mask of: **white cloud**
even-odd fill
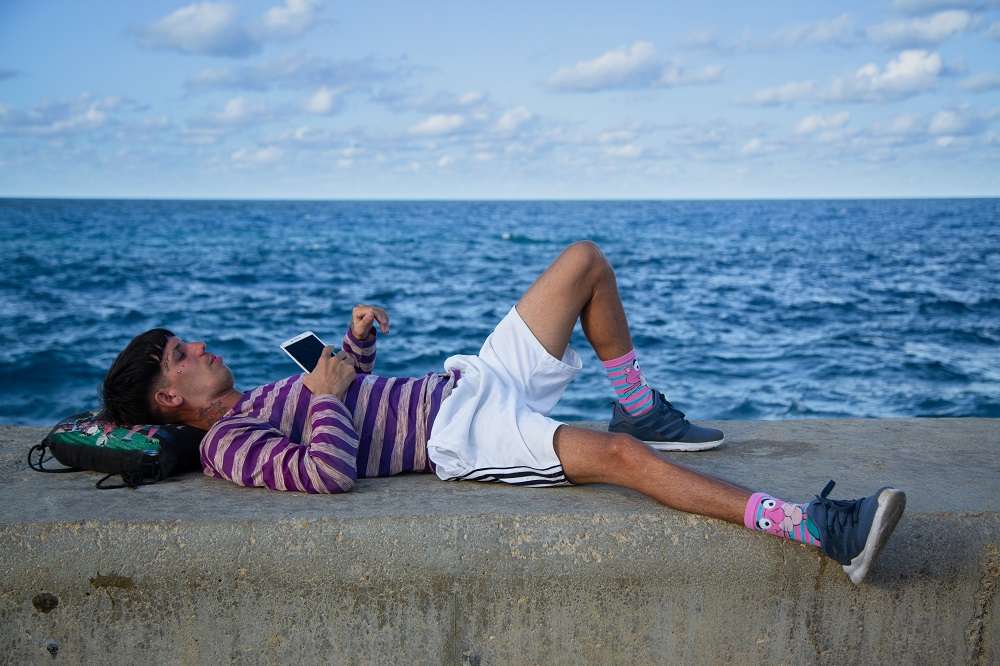
[[[884,70],[873,63],[866,64],[857,70],[853,77],[835,78],[827,98],[833,101],[874,102],[905,98],[932,89],[943,70],[942,60],[937,53],[923,50],[905,50],[885,65]]]
[[[0,134],[8,133],[26,135],[60,136],[95,130],[111,124],[111,112],[127,110],[135,110],[144,108],[129,100],[114,96],[95,98],[88,93],[71,100],[47,102],[26,111],[19,110],[0,105]]]
[[[451,133],[461,128],[465,125],[465,118],[460,114],[436,114],[429,117],[413,126],[409,130],[411,134],[426,136],[442,135]]]
[[[813,81],[789,82],[778,86],[755,91],[747,103],[763,106],[769,106],[783,104],[787,104],[804,99],[812,95],[815,90],[815,85]]]
[[[986,32],[986,36],[994,40],[1000,41],[1000,21],[995,21],[987,28]]]
[[[437,160],[437,166],[440,168],[445,168],[449,166],[455,162],[454,158],[448,155],[444,155]]]
[[[254,103],[243,96],[238,96],[228,100],[221,111],[212,114],[195,120],[196,124],[208,126],[217,125],[245,125],[266,118],[268,114],[267,108],[258,103]]]
[[[204,127],[186,127],[181,132],[181,139],[184,143],[192,145],[211,145],[216,143],[222,138],[224,131],[218,128]]]
[[[312,0],[286,0],[283,5],[270,8],[264,15],[261,23],[263,36],[279,38],[288,38],[297,36],[305,32],[314,26],[316,22],[318,4]]]
[[[951,110],[944,110],[936,113],[932,118],[928,130],[932,134],[938,135],[945,134],[955,134],[963,132],[967,127],[966,123],[962,117],[956,112]]]
[[[235,7],[229,4],[208,2],[184,6],[141,31],[140,36],[144,45],[154,48],[175,50],[186,53],[235,57],[244,57],[259,51],[259,44],[241,24]]]
[[[680,43],[685,49],[700,49],[721,50],[723,49],[716,31],[708,29],[692,30],[684,37]]]
[[[890,122],[886,128],[886,133],[897,135],[905,135],[914,134],[922,131],[922,125],[918,117],[912,114],[903,114],[894,117]]]
[[[574,66],[562,68],[556,71],[549,80],[549,86],[562,90],[590,91],[618,87],[635,86],[656,77],[658,69],[655,59],[655,49],[651,43],[639,41],[629,47],[609,51],[592,60],[578,62]]]
[[[640,157],[643,152],[643,148],[631,143],[618,146],[609,146],[605,148],[605,152],[608,156],[629,159],[634,159]]]
[[[722,66],[712,65],[706,66],[694,71],[687,70],[674,63],[666,63],[655,85],[666,87],[672,87],[715,82],[722,78],[723,70]]]
[[[604,144],[609,143],[629,142],[633,140],[635,136],[635,132],[628,130],[608,130],[600,133],[597,138],[599,142]]]
[[[171,50],[183,53],[238,58],[250,56],[260,51],[265,41],[297,37],[316,24],[318,4],[312,0],[285,0],[284,4],[269,8],[257,24],[249,24],[241,19],[236,5],[223,2],[204,2],[187,5],[137,31],[140,44],[150,48]]]
[[[305,108],[308,112],[316,114],[329,114],[334,110],[336,99],[336,91],[326,86],[320,86],[308,99],[305,104]]]
[[[767,154],[774,151],[774,147],[759,137],[755,137],[744,144],[741,149],[741,154],[748,156]]]
[[[936,45],[951,37],[968,30],[974,23],[974,17],[970,12],[962,10],[950,10],[937,13],[930,16],[904,20],[893,20],[867,28],[867,34],[873,41],[895,47],[902,47]]]
[[[849,119],[849,113],[845,112],[841,112],[826,116],[820,115],[810,115],[803,118],[796,124],[795,132],[799,134],[810,134],[822,130],[838,129],[846,125]]]
[[[967,107],[958,108],[941,110],[933,115],[928,126],[928,132],[933,135],[970,135],[982,132],[993,114],[991,112],[981,113]]]
[[[569,92],[593,92],[605,90],[669,87],[707,83],[719,80],[722,74],[722,67],[710,66],[691,72],[675,63],[661,61],[656,55],[655,47],[650,42],[640,41],[628,47],[611,50],[591,60],[581,61],[572,66],[558,69],[548,80],[549,87],[555,90]]]
[[[843,46],[851,45],[857,41],[857,32],[850,17],[844,14],[837,17],[808,24],[793,26],[779,30],[772,35],[760,46],[765,48],[769,45],[778,45],[786,47],[793,47],[807,45],[837,44]]]
[[[853,21],[846,13],[839,16],[810,23],[796,24],[780,28],[766,35],[754,35],[745,31],[741,37],[725,40],[720,38],[714,30],[694,30],[682,40],[681,45],[687,49],[705,49],[723,52],[772,52],[776,50],[808,46],[825,46],[830,45],[842,47],[853,46],[860,41],[861,33],[855,26]]]
[[[975,75],[962,80],[960,84],[962,88],[975,92],[983,92],[1000,88],[1000,73],[982,73],[984,74]]]
[[[245,121],[251,113],[247,100],[243,97],[229,99],[225,105],[224,110],[217,115],[218,120],[228,123],[237,123]]]
[[[528,111],[524,106],[519,106],[505,112],[497,121],[495,126],[498,131],[507,132],[513,131],[533,118],[533,114]]]
[[[476,91],[471,91],[461,95],[458,99],[458,104],[462,106],[466,106],[479,103],[484,100],[485,97],[483,93]]]
[[[344,87],[363,87],[378,83],[400,79],[409,74],[410,69],[404,64],[391,62],[384,64],[372,58],[352,60],[336,60],[299,54],[283,57],[251,66],[207,68],[185,82],[187,88],[194,91],[228,89],[261,91],[276,88],[314,89],[319,86]]]
[[[245,166],[264,165],[275,163],[282,157],[283,153],[279,147],[272,146],[256,149],[239,149],[231,154],[231,158],[234,163]]]
[[[893,0],[893,8],[904,13],[913,14],[918,14],[947,9],[968,9],[973,10],[1000,7],[998,0]]]
[[[915,114],[904,114],[895,116],[887,124],[877,123],[872,126],[868,134],[873,138],[887,140],[893,145],[909,144],[914,145],[926,145],[929,141],[943,146],[950,145],[957,139],[967,141],[969,137],[981,134],[988,129],[991,112],[978,112],[968,107],[942,109],[926,118]]]

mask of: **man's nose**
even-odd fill
[[[192,344],[198,348],[198,353],[200,354],[204,354],[205,352],[206,346],[205,342],[201,341],[200,342],[192,343]]]

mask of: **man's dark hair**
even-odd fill
[[[102,388],[103,406],[103,417],[117,424],[128,426],[166,422],[164,414],[153,402],[153,392],[159,385],[162,371],[161,364],[163,352],[168,339],[174,336],[172,332],[163,328],[153,328],[133,338],[112,364],[104,380]]]

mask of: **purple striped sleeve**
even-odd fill
[[[356,463],[358,440],[349,411],[339,399],[330,395],[313,396],[308,407],[312,435],[311,441],[301,444],[284,437],[280,431],[265,421],[256,420],[246,421],[229,427],[215,428],[210,435],[214,441],[205,449],[213,450],[225,436],[228,441],[220,466],[215,464],[215,459],[203,455],[203,464],[218,476],[242,485],[254,485],[275,490],[279,489],[278,474],[285,489],[313,493],[337,493],[351,491],[357,478]],[[236,478],[234,459],[245,458],[243,473]]]
[[[349,327],[344,336],[342,344],[342,349],[348,353],[353,359],[357,372],[367,374],[372,372],[375,364],[376,350],[376,342],[377,336],[376,329],[372,328],[371,332],[366,340],[361,340],[354,336]]]

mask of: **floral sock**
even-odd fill
[[[756,492],[751,495],[746,505],[744,515],[744,524],[749,529],[762,531],[794,541],[810,545],[820,546],[819,531],[807,514],[808,503],[799,504],[786,502],[765,493]]]
[[[622,356],[602,362],[610,382],[617,395],[620,402],[627,413],[633,416],[639,416],[649,411],[653,404],[653,395],[641,372],[634,349]]]

